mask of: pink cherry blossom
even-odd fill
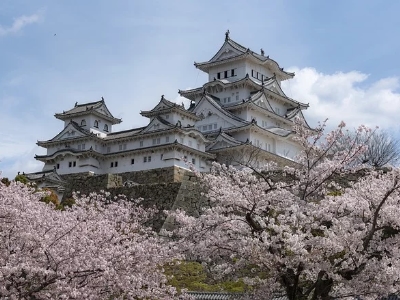
[[[327,299],[359,296],[364,299],[374,299],[400,291],[400,169],[394,168],[383,171],[368,169],[356,163],[357,159],[366,149],[364,145],[357,144],[357,134],[368,134],[370,130],[361,125],[352,136],[344,133],[344,122],[335,131],[324,134],[325,123],[321,124],[316,130],[309,130],[297,122],[294,129],[297,134],[297,141],[304,147],[298,158],[299,166],[279,170],[272,162],[262,170],[244,168],[240,170],[215,163],[211,174],[199,174],[207,200],[201,209],[199,217],[194,217],[180,210],[170,213],[180,225],[175,232],[191,258],[203,261],[215,276],[237,278],[238,274],[244,274],[246,282],[255,287],[253,299],[265,299],[275,293],[286,294],[289,299]]]
[[[0,299],[174,299],[176,290],[166,284],[166,278],[162,272],[162,265],[171,262],[178,257],[173,247],[166,241],[161,240],[150,228],[144,225],[154,211],[142,208],[137,202],[130,202],[123,199],[110,199],[106,193],[76,197],[76,205],[63,211],[57,210],[52,206],[39,201],[41,193],[35,193],[29,188],[21,184],[13,182],[8,187],[0,183]]]

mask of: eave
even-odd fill
[[[269,57],[265,57],[264,61],[253,54],[255,53],[249,50],[244,53],[234,56],[228,58],[215,61],[211,61],[198,63],[194,63],[195,67],[207,73],[209,72],[210,68],[221,65],[240,60],[244,60],[248,59],[258,64],[264,65],[270,67],[271,69],[281,81],[293,78],[296,73],[284,71],[275,60],[270,59]]]
[[[158,116],[158,115],[168,113],[175,112],[182,115],[192,119],[192,120],[197,121],[201,120],[197,115],[187,111],[186,110],[175,107],[170,107],[172,108],[167,108],[162,110],[152,111],[142,111],[139,113],[143,116],[148,118]]]
[[[98,137],[94,134],[89,136],[85,136],[79,137],[68,138],[61,140],[53,140],[41,141],[37,141],[37,145],[45,148],[49,146],[53,146],[55,145],[69,143],[73,142],[77,142],[87,140],[96,140],[99,142],[104,142],[104,140]]]
[[[221,85],[225,88],[234,87],[238,85],[241,85],[246,84],[254,88],[262,88],[262,85],[261,85],[257,83],[249,77],[248,73],[244,78],[238,79],[238,80],[226,83],[220,80],[216,79],[212,81],[206,83],[201,87],[189,90],[178,90],[178,93],[182,96],[190,100],[194,101],[196,97],[201,96],[206,91],[208,87],[212,87],[214,86]]]
[[[264,128],[259,126],[255,123],[251,123],[251,124],[239,127],[234,127],[223,129],[223,131],[227,133],[238,132],[245,130],[254,130],[261,133],[277,138],[285,140],[289,138],[289,137],[295,133],[293,131],[290,131],[287,135],[283,136],[268,130],[268,128]],[[284,130],[286,129],[281,128]]]

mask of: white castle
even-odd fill
[[[38,141],[38,145],[47,149],[46,155],[35,155],[36,160],[44,162],[43,173],[54,169],[59,175],[86,172],[97,174],[130,172],[170,167],[188,168],[187,162],[191,162],[198,171],[209,171],[212,160],[227,164],[260,164],[271,159],[283,163],[291,163],[301,148],[293,138],[294,134],[292,127],[294,118],[299,117],[305,121],[301,111],[309,106],[287,97],[281,88],[281,81],[294,78],[294,73],[287,72],[261,50],[260,54],[256,53],[232,40],[227,30],[224,43],[215,55],[207,62],[195,63],[195,67],[208,74],[208,82],[198,88],[187,90],[179,90],[179,94],[192,102],[189,108],[168,101],[163,95],[157,105],[149,111],[142,111],[141,115],[149,119],[148,126],[122,131],[113,131],[113,126],[123,121],[114,117],[107,107],[103,98],[99,101],[81,104],[76,103],[72,109],[55,114],[56,118],[64,121],[64,129],[49,141]]]

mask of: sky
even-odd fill
[[[114,116],[123,119],[122,124],[115,126],[112,130],[122,130],[146,125],[149,120],[140,116],[140,111],[153,109],[163,94],[169,100],[182,103],[177,90],[199,87],[207,81],[207,75],[194,67],[193,63],[207,61],[217,52],[223,43],[228,28],[232,39],[256,52],[263,48],[265,53],[287,70],[296,72],[295,79],[283,82],[283,89],[289,97],[311,105],[304,115],[311,127],[326,119],[332,128],[344,120],[350,129],[362,124],[387,130],[396,138],[400,138],[400,76],[399,1],[342,0],[334,1],[306,0],[191,1],[79,0],[60,1],[46,0],[0,0],[0,171],[4,177],[14,178],[17,172],[33,172],[42,170],[43,164],[34,159],[35,154],[45,154],[46,150],[37,146],[36,141],[51,139],[63,129],[63,122],[55,118],[54,114],[72,108],[74,104],[96,101],[103,97]]]

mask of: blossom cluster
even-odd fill
[[[137,203],[118,198],[113,200],[105,193],[75,197],[76,204],[63,210],[56,209],[53,205],[40,202],[41,194],[18,182],[13,182],[8,186],[0,183],[0,299],[172,299],[176,294],[175,289],[167,285],[167,279],[163,274],[161,266],[179,258],[174,249],[167,241],[163,241],[148,227],[144,225],[154,211],[145,209]]]

